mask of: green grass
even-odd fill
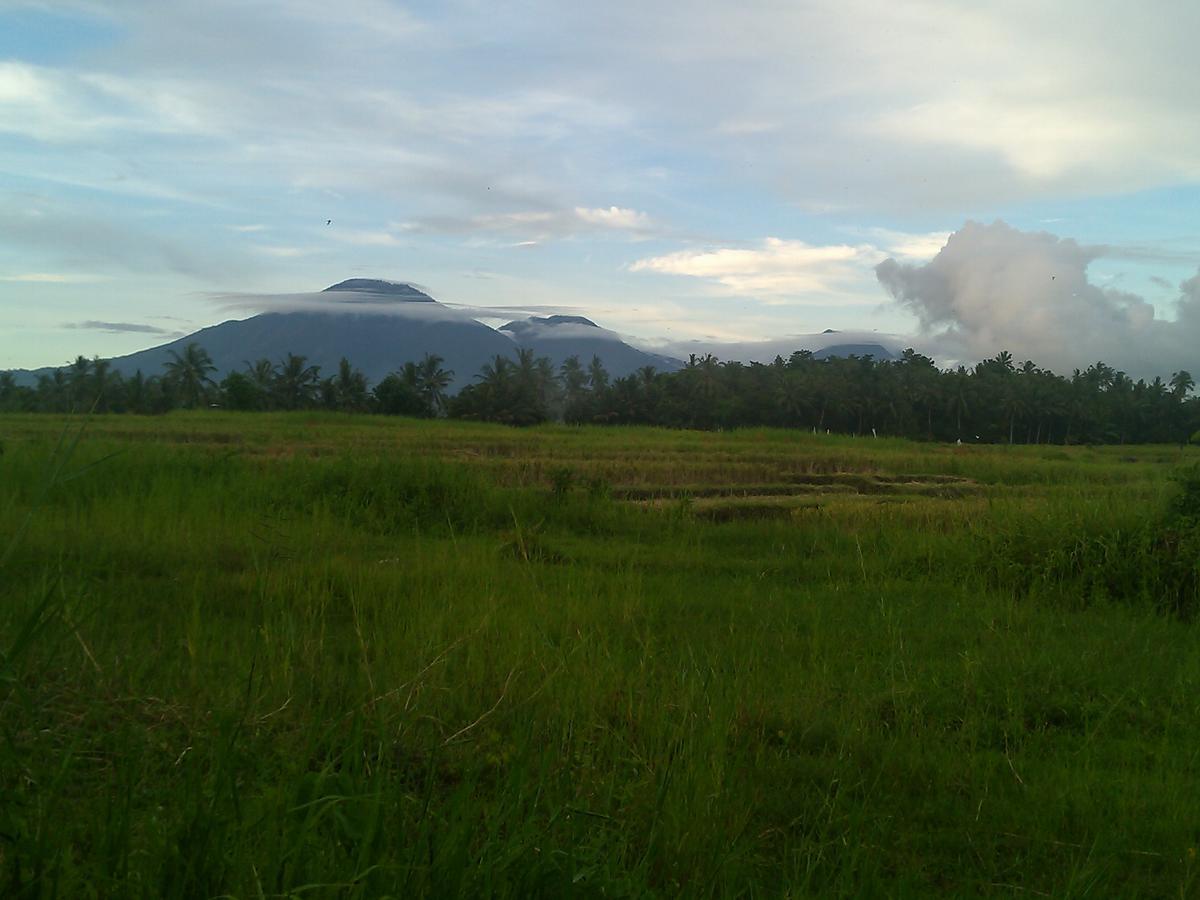
[[[1194,535],[1169,520],[1173,473],[1198,458],[1194,449],[957,447],[758,430],[720,434],[641,429],[528,429],[331,415],[174,414],[158,419],[96,418],[56,480],[47,472],[66,419],[0,417],[0,549],[14,547],[0,574],[0,891],[13,897],[461,897],[1190,896],[1200,893],[1200,633],[1196,624]]]

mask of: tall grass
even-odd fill
[[[1168,535],[1178,450],[955,449],[760,431],[718,435],[635,429],[532,429],[317,416],[170,416],[157,420],[97,419],[71,462],[84,476],[42,492],[37,479],[57,438],[46,418],[1,419],[0,526],[10,536],[36,510],[0,575],[0,647],[5,648],[0,717],[0,890],[12,897],[749,896],[924,895],[1187,896],[1196,889],[1199,645],[1195,625],[1158,602],[1151,584],[1096,590],[1093,563],[1063,562],[1064,548],[1128,533]],[[817,473],[837,476],[796,495],[758,493]],[[933,491],[931,475],[955,476],[958,493]],[[629,499],[637,488],[667,497],[652,504]],[[710,516],[705,508],[737,503],[741,513]],[[682,486],[722,488],[694,500]]]

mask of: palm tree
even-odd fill
[[[366,377],[361,371],[354,369],[348,359],[341,357],[338,373],[326,382],[331,406],[341,411],[354,412],[364,411],[367,407],[368,393]]]
[[[518,348],[517,361],[513,368],[515,393],[508,414],[509,420],[516,424],[533,424],[544,420],[548,417],[555,387],[553,367],[547,358],[535,358],[532,348]]]
[[[567,358],[560,366],[559,377],[564,393],[565,407],[563,413],[564,419],[569,422],[580,422],[586,418],[588,394],[587,388],[588,378],[578,357],[574,355]]]
[[[588,385],[593,394],[601,394],[607,389],[609,382],[609,375],[598,356],[594,355],[588,367],[587,373]]]
[[[548,414],[552,408],[556,407],[561,395],[558,379],[551,361],[548,357],[538,357],[535,363],[535,396],[540,407]]]
[[[447,396],[446,391],[453,380],[454,372],[442,368],[443,358],[434,354],[426,353],[418,366],[419,386],[421,391],[435,415],[445,414]]]
[[[783,425],[795,427],[802,424],[806,413],[813,401],[809,380],[797,371],[787,371],[779,381],[776,390],[776,404],[784,413]]]
[[[66,378],[72,406],[78,407],[89,403],[95,398],[91,390],[91,361],[80,354],[67,369]]]
[[[480,418],[501,421],[506,420],[514,391],[514,366],[511,360],[501,355],[496,355],[492,361],[483,365],[476,377],[479,381],[477,388],[470,393],[474,403],[471,408],[471,414]]]
[[[192,342],[185,347],[182,355],[174,351],[170,351],[172,359],[165,364],[167,382],[180,393],[184,408],[194,408],[202,404],[206,398],[207,392],[214,384],[209,374],[217,369],[208,354],[199,344]]]
[[[306,364],[306,357],[289,353],[279,366],[275,380],[276,391],[283,409],[293,410],[311,406],[315,402],[319,381],[319,366]]]
[[[95,398],[94,404],[97,411],[104,412],[111,410],[115,400],[119,405],[119,398],[113,395],[119,394],[122,381],[120,374],[112,370],[109,361],[96,358],[92,361],[91,386],[91,393]]]
[[[1002,408],[1009,421],[1009,433],[1008,444],[1013,444],[1014,440],[1015,420],[1024,415],[1027,409],[1025,400],[1016,383],[1008,386],[1001,400]]]
[[[268,409],[274,406],[274,397],[277,373],[274,365],[268,358],[261,358],[253,364],[247,361],[244,364],[247,376],[257,392],[257,405],[259,409]]]
[[[1195,381],[1188,371],[1181,370],[1173,374],[1169,382],[1172,392],[1177,399],[1181,399],[1190,391],[1195,388]]]

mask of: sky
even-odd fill
[[[830,2],[519,2],[350,0],[212,0],[184,5],[151,0],[0,1],[0,369],[61,364],[79,355],[119,356],[232,317],[229,300],[313,291],[352,276],[407,281],[496,325],[514,312],[582,314],[652,349],[778,346],[828,328],[877,334],[894,346],[914,346],[947,366],[1008,351],[1064,373],[1102,359],[1137,376],[1200,370],[1200,236],[1200,3],[1184,2]]]

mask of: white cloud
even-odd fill
[[[595,208],[575,207],[574,212],[580,221],[589,225],[594,225],[604,228],[632,231],[648,231],[653,226],[647,214],[636,210],[612,206],[608,208]]]
[[[871,238],[888,255],[911,261],[931,259],[943,248],[950,236],[950,232],[943,231],[920,233],[912,233],[877,227],[846,230]]]
[[[631,270],[694,277],[718,283],[738,294],[771,297],[828,294],[861,280],[864,272],[884,255],[875,247],[868,245],[840,245],[814,246],[801,241],[769,237],[756,249],[725,248],[697,251],[688,250],[639,260],[632,264]]]
[[[605,23],[583,31],[587,13],[564,6],[541,33],[568,23],[589,36],[575,52],[597,70],[617,55],[623,62],[602,80],[607,96],[625,100],[683,153],[692,147],[725,163],[725,172],[754,179],[808,207],[957,210],[1042,196],[1135,190],[1200,178],[1200,60],[1192,45],[1200,24],[1200,6],[1187,0],[1166,0],[1150,15],[1132,8],[1098,10],[1086,0],[1033,4],[1019,0],[972,4],[941,0],[901,3],[867,0],[806,4],[751,0],[736,5],[662,2],[651,10],[636,0],[611,0]]]

